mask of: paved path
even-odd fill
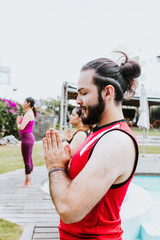
[[[136,136],[137,140],[139,145],[144,145],[142,144],[156,146],[160,146],[160,136],[148,136],[143,138],[142,136]]]
[[[22,169],[0,175],[0,217],[19,224],[26,226],[22,240],[26,240],[45,239],[59,239],[58,235],[58,231],[59,217],[52,203],[52,201],[49,195],[41,190],[41,183],[48,177],[46,169],[43,165],[42,167],[35,167],[32,176],[32,184],[30,187],[22,188],[16,187],[19,183],[23,182],[24,178],[24,170]],[[160,174],[160,155],[141,155],[139,161],[138,167],[136,173],[139,174]]]
[[[140,174],[147,175],[145,174],[150,175],[160,175],[160,154],[141,154],[139,158],[138,165],[136,170],[136,174],[142,175]]]
[[[20,188],[16,186],[20,183],[24,181],[24,170],[22,169],[0,175],[0,217],[13,222],[27,226],[24,235],[25,235],[24,239],[31,240],[32,238],[29,238],[32,234],[34,239],[41,239],[37,236],[41,234],[41,237],[46,236],[45,240],[46,239],[51,239],[51,235],[56,237],[55,239],[59,239],[58,236],[58,231],[59,217],[52,203],[52,201],[49,195],[41,190],[41,182],[47,178],[47,173],[46,169],[43,165],[42,167],[35,167],[32,176],[32,184],[30,187]],[[46,226],[46,229],[43,227]]]

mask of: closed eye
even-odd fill
[[[83,95],[83,96],[87,94],[87,92],[82,93],[80,94]]]
[[[80,88],[79,90],[78,88],[78,95],[82,95],[82,96],[87,94],[88,92],[88,90],[84,88]]]

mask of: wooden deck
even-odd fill
[[[24,181],[24,170],[22,169],[0,175],[0,217],[5,219],[25,226],[23,235],[21,240],[42,239],[59,239],[58,234],[59,217],[52,203],[51,197],[46,193],[41,190],[41,185],[42,181],[48,177],[46,169],[43,165],[42,167],[35,167],[32,176],[32,184],[30,187],[20,188],[16,186],[20,183]],[[56,238],[52,238],[54,234]],[[51,231],[54,231],[53,235]],[[46,238],[43,237],[46,236]]]
[[[33,236],[32,238],[33,240],[38,239],[46,239],[44,240],[48,239],[46,240],[51,239],[58,240],[59,238],[59,236],[58,227],[53,225],[54,224],[47,224],[39,225],[41,224],[36,224],[34,228]]]
[[[16,187],[19,183],[23,182],[24,178],[24,170],[22,169],[0,175],[0,217],[5,219],[25,226],[23,235],[21,240],[32,240],[41,239],[45,240],[54,239],[58,240],[59,238],[58,231],[59,217],[52,203],[51,197],[46,193],[41,190],[41,185],[42,181],[48,177],[46,169],[43,165],[42,167],[35,167],[32,176],[32,184],[30,187],[22,188]],[[136,174],[156,174],[160,175],[160,155],[140,155],[139,161],[137,169]]]
[[[141,154],[138,161],[138,165],[136,170],[136,174],[139,175],[160,175],[160,154]]]

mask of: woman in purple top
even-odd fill
[[[17,118],[17,124],[19,131],[21,142],[21,150],[25,166],[25,180],[23,184],[19,185],[21,187],[29,186],[31,183],[31,173],[33,169],[32,155],[32,151],[35,139],[33,133],[33,128],[34,122],[36,115],[36,110],[34,106],[34,99],[30,97],[24,101],[23,107],[26,112],[23,117],[19,116]]]

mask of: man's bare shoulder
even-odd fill
[[[101,138],[98,143],[97,145],[99,144],[106,147],[106,148],[110,147],[111,149],[120,148],[121,148],[121,147],[125,149],[126,148],[131,145],[133,145],[133,141],[130,136],[126,133],[120,130],[113,130],[107,133],[102,137]]]
[[[124,173],[127,168],[128,171],[128,165],[132,165],[134,164],[135,154],[135,147],[133,141],[130,136],[123,132],[118,130],[114,130],[114,131],[109,132],[102,137],[97,143],[94,149],[91,157],[95,163],[97,166],[97,164],[103,166],[105,169],[105,167],[111,171],[113,171],[117,170],[119,174]]]

